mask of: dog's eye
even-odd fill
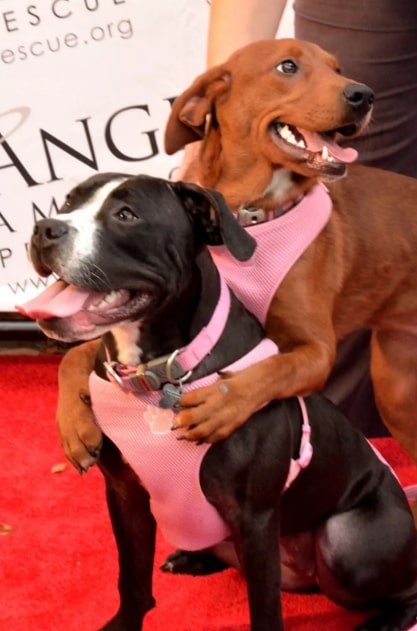
[[[132,210],[128,207],[121,207],[123,208],[119,209],[115,215],[115,217],[119,220],[123,222],[130,222],[134,221],[138,218],[137,217]]]
[[[59,208],[59,213],[65,213],[71,210],[72,202],[72,196],[69,194],[67,194],[63,203],[60,209]]]
[[[297,72],[298,68],[297,64],[294,61],[290,59],[286,59],[277,65],[276,67],[279,72],[285,74],[294,74]]]

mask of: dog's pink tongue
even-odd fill
[[[68,284],[62,280],[58,280],[39,295],[32,299],[22,305],[17,305],[16,308],[21,314],[36,320],[56,317],[61,318],[68,317],[78,312],[84,305],[91,292],[76,287]]]
[[[325,139],[322,135],[298,128],[297,129],[302,135],[306,143],[308,149],[313,152],[321,153],[324,146],[328,149],[329,154],[335,159],[344,163],[352,163],[358,158],[358,152],[352,148],[342,148],[334,142],[329,139]]]

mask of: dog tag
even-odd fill
[[[159,407],[167,409],[168,408],[173,408],[177,406],[178,402],[181,397],[183,393],[183,389],[181,385],[177,386],[170,383],[168,383],[163,386],[162,390],[163,394],[159,402]]]

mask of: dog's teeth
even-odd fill
[[[283,139],[292,144],[297,144],[297,142],[295,137],[288,126],[289,125],[286,125],[280,130],[280,134]]]
[[[89,311],[93,312],[102,308],[108,307],[108,306],[113,304],[121,293],[120,291],[112,291],[106,295],[100,302],[99,304],[91,304],[87,309],[87,311]]]
[[[288,125],[284,125],[280,130],[280,135],[285,139],[286,139],[291,135],[292,135]]]
[[[288,125],[285,124],[277,130],[280,136],[288,143],[301,148],[305,149],[306,147],[305,143],[302,139],[297,141],[295,136]]]
[[[328,161],[329,159],[329,155],[328,148],[325,146],[323,146],[321,156],[324,161]]]
[[[118,296],[120,292],[114,291],[112,291],[104,298],[103,303],[112,303]]]

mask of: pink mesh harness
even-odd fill
[[[138,396],[132,393],[126,393],[116,386],[92,373],[90,377],[90,386],[94,413],[101,429],[118,447],[123,455],[138,475],[151,497],[151,510],[166,539],[174,546],[188,550],[202,549],[226,539],[230,533],[228,528],[215,509],[205,498],[200,486],[199,477],[201,462],[210,445],[206,444],[199,445],[176,440],[177,433],[170,431],[176,417],[173,409],[163,409],[157,406],[162,395],[160,391]],[[271,340],[265,339],[245,357],[232,365],[226,370],[238,370],[279,352],[276,346]],[[204,378],[183,386],[185,391],[212,384],[219,378],[216,373]]]
[[[329,220],[332,208],[332,202],[327,190],[323,185],[318,184],[290,211],[274,220],[248,227],[248,232],[258,241],[254,256],[247,262],[238,262],[223,245],[210,248],[212,257],[228,284],[247,309],[253,313],[261,323],[265,324],[267,314],[272,298],[283,279],[291,267],[322,230]]]
[[[217,511],[206,499],[201,489],[199,478],[201,462],[211,445],[207,444],[200,445],[176,440],[177,433],[170,431],[175,419],[175,412],[171,409],[163,409],[157,406],[162,395],[160,391],[139,395],[121,390],[117,385],[100,378],[93,372],[90,376],[90,389],[92,397],[94,414],[101,429],[118,447],[123,455],[138,475],[151,497],[151,510],[166,539],[174,546],[187,550],[204,549],[222,541],[230,535],[230,530]],[[299,459],[291,462],[286,488],[311,459],[310,428],[306,414],[304,401],[300,397],[299,402],[304,417],[303,430]],[[235,371],[278,353],[278,348],[271,340],[265,339],[249,353],[226,369]],[[215,374],[183,386],[186,391],[211,384],[219,378]]]
[[[171,409],[161,409],[158,404],[162,394],[158,391],[140,395],[125,391],[91,373],[90,388],[95,416],[101,429],[118,447],[123,455],[138,475],[151,497],[151,510],[166,539],[174,546],[187,550],[204,549],[222,541],[230,535],[229,528],[212,505],[206,499],[201,489],[199,478],[201,463],[210,446],[206,444],[198,445],[184,441],[178,442],[171,429],[176,413]],[[263,323],[273,295],[287,272],[327,223],[332,207],[329,195],[323,185],[318,185],[290,212],[272,221],[249,227],[249,231],[257,241],[257,248],[251,260],[245,263],[237,262],[223,246],[211,248],[212,257],[229,285],[246,307]],[[311,459],[310,427],[303,399],[298,398],[303,417],[302,435],[299,459],[291,461],[285,490]],[[279,352],[277,347],[270,339],[264,339],[256,348],[225,370],[237,371]],[[215,374],[183,386],[185,391],[214,383],[219,377]]]

